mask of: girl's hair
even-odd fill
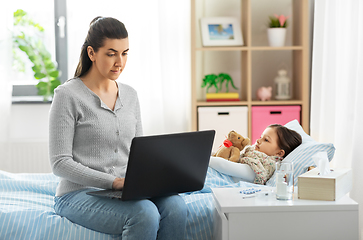
[[[114,18],[108,17],[95,17],[92,21],[86,38],[82,47],[79,62],[77,68],[75,72],[75,77],[80,77],[84,75],[88,71],[92,65],[92,62],[88,56],[87,47],[91,46],[96,53],[100,47],[103,47],[105,39],[124,39],[128,37],[128,33],[123,23],[118,20]]]
[[[286,127],[279,124],[273,124],[267,127],[272,128],[274,128],[278,136],[277,143],[279,147],[285,151],[284,157],[286,156],[302,143],[302,138],[299,133]]]

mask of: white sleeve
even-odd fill
[[[211,155],[210,159],[209,166],[214,169],[222,173],[229,175],[233,177],[242,178],[240,179],[245,181],[252,182],[253,182],[255,178],[255,173],[248,164],[244,164],[232,162],[222,158],[218,157],[212,157]]]

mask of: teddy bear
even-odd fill
[[[234,162],[238,162],[240,157],[240,151],[246,146],[250,144],[250,139],[248,138],[244,138],[243,136],[232,130],[228,133],[228,137],[227,138],[224,142],[223,144],[213,156],[220,157],[221,157],[230,161]]]

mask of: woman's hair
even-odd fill
[[[286,156],[302,143],[302,138],[299,133],[286,127],[279,124],[273,124],[267,127],[272,128],[274,128],[278,136],[277,143],[279,147],[285,151],[284,157]]]
[[[88,71],[92,65],[92,62],[88,56],[87,47],[91,46],[96,53],[99,48],[104,46],[104,41],[107,39],[124,39],[128,37],[128,33],[123,23],[118,20],[114,18],[108,17],[95,17],[92,21],[86,38],[82,47],[79,62],[77,68],[75,72],[75,77],[80,77],[84,75]]]

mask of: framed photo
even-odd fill
[[[201,18],[200,23],[201,21],[201,26],[202,38],[203,46],[239,46],[243,45],[243,39],[240,24],[238,18],[228,17],[210,17],[208,18]]]

